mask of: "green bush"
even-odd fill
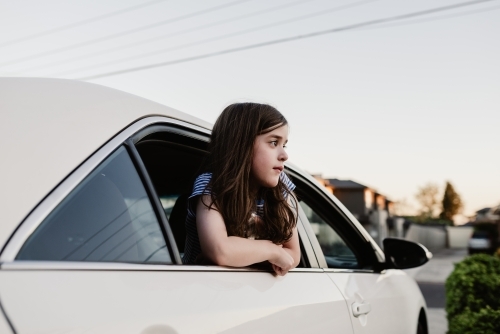
[[[472,312],[468,310],[452,318],[448,325],[449,329],[448,334],[496,334],[500,333],[500,310],[494,310],[488,306],[477,312]]]
[[[455,269],[446,281],[446,309],[450,329],[450,333],[469,333],[465,329],[471,326],[476,326],[476,322],[486,319],[500,319],[500,297],[500,259],[491,255],[481,254],[476,254],[465,259],[461,262],[455,265]],[[480,333],[485,331],[476,332],[471,329],[470,333]],[[500,331],[494,331],[491,333],[500,333]]]

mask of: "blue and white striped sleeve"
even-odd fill
[[[193,186],[193,190],[189,198],[190,199],[197,196],[204,195],[210,195],[211,191],[210,187],[207,186],[209,182],[211,179],[212,174],[210,173],[205,173],[200,175],[196,178],[196,179]]]
[[[280,175],[280,179],[284,184],[291,193],[296,187],[296,186],[288,177],[283,171]],[[287,195],[285,192],[284,196],[286,197]]]

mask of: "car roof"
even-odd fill
[[[130,124],[149,115],[159,115],[187,122],[206,129],[211,129],[211,124],[195,117],[137,96],[99,85],[64,79],[30,78],[0,78],[0,132],[2,136],[0,143],[1,160],[0,171],[0,201],[2,209],[2,218],[0,222],[0,247],[4,244],[15,229],[29,213],[52,189],[101,146]]]

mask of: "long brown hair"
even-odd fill
[[[223,218],[229,235],[245,237],[251,215],[256,208],[256,198],[251,198],[249,181],[250,181],[254,142],[257,136],[271,131],[277,128],[288,124],[284,116],[275,108],[269,105],[254,103],[236,103],[225,108],[217,119],[213,128],[209,145],[209,154],[204,164],[204,171],[213,173],[209,185],[212,203],[206,205],[219,211]],[[258,238],[269,240],[277,244],[281,244],[291,239],[297,220],[297,213],[292,210],[286,200],[285,195],[290,196],[297,208],[295,198],[280,178],[277,186],[272,188],[261,188],[258,193],[259,197],[264,200],[264,224],[258,224]]]

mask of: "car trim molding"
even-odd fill
[[[127,141],[127,139],[143,129],[153,124],[164,124],[170,126],[177,126],[210,135],[210,130],[182,121],[163,116],[149,116],[136,121],[120,132],[95,152],[70,174],[38,204],[30,214],[22,221],[5,246],[0,256],[0,262],[10,262],[14,261],[17,254],[27,239],[36,229],[41,223],[61,202],[73,189],[77,186],[106,158]]]
[[[217,272],[271,272],[260,268],[248,267],[243,267],[239,268],[233,267],[190,265],[175,265],[153,264],[120,263],[116,262],[82,262],[60,261],[13,261],[15,262],[1,263],[0,270],[26,271],[41,270],[41,271],[52,270],[61,270],[66,271],[71,270],[80,271],[84,270],[93,271],[176,271]],[[324,270],[320,268],[293,268],[290,273],[298,272],[319,273],[324,273]]]
[[[367,269],[355,269],[337,268],[323,268],[324,272],[329,273],[363,273],[378,274],[380,273],[373,271],[375,270]]]

